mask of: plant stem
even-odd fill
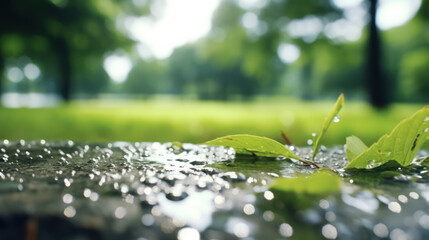
[[[280,133],[283,138],[288,145],[294,145],[292,141],[287,137],[285,133],[281,130]]]

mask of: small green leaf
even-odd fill
[[[364,151],[368,149],[368,148],[358,137],[354,136],[351,136],[346,138],[346,154],[348,159],[351,160],[358,156],[360,154]]]
[[[336,103],[328,116],[325,120],[324,123],[322,130],[318,136],[317,137],[316,141],[314,141],[314,144],[313,153],[312,159],[313,161],[317,153],[321,146],[321,141],[324,136],[326,133],[331,123],[338,114],[344,104],[344,95],[342,94],[339,96]]]
[[[359,169],[371,169],[382,165],[391,160],[398,162],[402,166],[408,166],[412,161],[415,155],[422,145],[429,137],[429,106],[426,106],[421,109],[411,116],[401,121],[392,131],[389,135],[385,135],[381,138],[369,148],[354,158],[350,159],[350,163],[346,167],[346,169],[350,169],[354,168]]]
[[[338,192],[340,189],[341,180],[339,176],[328,170],[319,170],[313,174],[300,176],[296,178],[279,178],[270,186],[270,190],[285,192],[293,192],[299,194],[312,194],[317,195],[328,194],[334,192]]]
[[[295,159],[306,162],[306,161],[302,159],[297,156],[284,145],[276,141],[269,138],[251,135],[241,134],[237,135],[232,135],[221,137],[207,142],[204,144],[211,145],[215,145],[220,146],[231,147],[235,150],[237,154],[254,155],[264,157],[275,157],[282,156]]]

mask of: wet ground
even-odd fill
[[[334,170],[341,180],[341,189],[327,195],[291,192],[280,195],[268,187],[280,177],[294,177],[300,174],[312,174],[316,169],[287,159],[263,159],[235,156],[233,149],[183,144],[183,148],[175,144],[118,142],[105,144],[63,142],[27,141],[10,142],[5,140],[0,142],[0,239],[193,239],[391,239],[429,239],[429,168],[416,163],[406,168],[393,167],[388,169],[362,172],[345,172],[343,169],[347,162],[343,148],[322,149],[315,160],[320,166]],[[300,156],[311,156],[311,148],[291,148]],[[416,159],[423,158],[429,152],[421,151]]]

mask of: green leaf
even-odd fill
[[[363,152],[369,148],[357,137],[355,136],[351,136],[346,138],[346,153],[347,157],[349,160],[353,159]]]
[[[313,161],[317,153],[321,146],[321,141],[324,136],[326,133],[331,123],[338,114],[344,104],[344,95],[342,94],[339,96],[336,103],[328,116],[325,120],[324,123],[322,130],[314,143],[313,154],[312,159]]]
[[[371,169],[382,165],[391,160],[398,162],[402,166],[408,166],[412,161],[415,155],[422,145],[429,137],[429,106],[424,107],[411,116],[401,121],[392,131],[389,135],[385,135],[381,138],[369,148],[354,158],[350,159],[350,163],[346,167],[346,169],[350,169],[354,168],[359,169]]]
[[[254,155],[264,157],[275,157],[282,156],[299,160],[304,162],[308,162],[297,156],[284,145],[276,141],[269,138],[251,135],[240,134],[238,135],[230,135],[222,137],[207,142],[204,144],[211,145],[215,145],[220,146],[231,147],[235,150],[237,154]]]
[[[340,190],[341,180],[339,176],[328,170],[319,170],[313,174],[309,175],[300,176],[296,178],[279,178],[270,186],[270,190],[285,192],[293,192],[299,194],[312,194],[317,195],[328,194],[333,192],[337,192]]]

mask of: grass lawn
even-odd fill
[[[72,140],[81,142],[138,141],[158,141],[162,142],[175,141],[199,143],[224,135],[244,133],[270,137],[282,141],[279,131],[283,130],[295,144],[301,146],[306,145],[307,139],[311,138],[311,133],[320,131],[324,119],[329,112],[335,101],[328,101],[302,102],[296,100],[278,99],[261,100],[247,103],[239,102],[208,102],[164,99],[163,100],[129,101],[113,101],[109,102],[91,101],[75,101],[69,104],[53,108],[35,109],[10,109],[0,108],[0,139],[17,140],[21,139],[30,140],[40,139],[51,140]],[[358,136],[368,145],[375,141],[382,135],[389,132],[400,120],[410,115],[423,106],[415,104],[395,104],[390,109],[383,111],[376,111],[362,102],[347,102],[340,114],[341,122],[332,125],[323,143],[327,145],[337,145],[345,143],[345,137],[352,135]],[[427,143],[424,148],[429,148]]]

